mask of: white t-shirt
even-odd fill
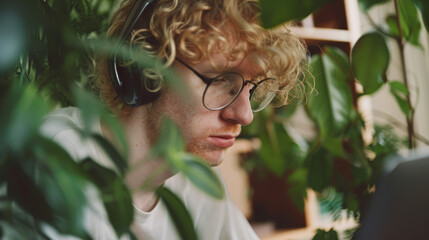
[[[164,186],[170,189],[182,199],[192,218],[198,235],[201,240],[246,240],[259,239],[245,218],[231,200],[227,192],[225,184],[218,168],[214,166],[213,171],[218,175],[222,182],[226,197],[222,201],[212,198],[195,187],[189,180],[179,173],[166,180]],[[90,157],[105,167],[113,168],[113,165],[100,147],[95,142],[83,139],[73,130],[73,126],[83,128],[80,112],[77,108],[70,107],[54,111],[47,117],[42,127],[42,133],[55,141],[65,148],[72,157],[77,160]],[[170,240],[180,239],[173,222],[172,222],[164,205],[160,202],[149,212],[145,212],[135,208],[133,229],[138,229],[138,237],[143,239]],[[88,191],[88,196],[91,200],[91,204],[85,211],[85,225],[88,231],[94,239],[105,240],[117,238],[109,222],[101,201],[97,196],[97,191]],[[91,129],[97,133],[102,134],[100,121]],[[48,229],[49,234],[55,239],[66,237],[55,234],[52,229]]]

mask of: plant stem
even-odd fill
[[[409,116],[406,116],[407,127],[408,131],[408,148],[411,149],[415,148],[414,137],[415,139],[414,126],[414,109],[411,102],[410,98],[410,94],[407,75],[406,72],[405,58],[404,49],[404,42],[403,40],[404,38],[400,21],[399,13],[400,14],[397,0],[394,0],[395,6],[396,15],[398,26],[399,34],[400,38],[396,41],[398,44],[400,51],[401,65],[403,77],[404,84],[407,89],[409,93],[406,96],[407,103],[409,104],[411,110]]]
[[[390,123],[394,126],[403,131],[407,131],[407,126],[399,121],[394,117],[387,113],[376,109],[373,110],[373,111],[375,115],[379,115]],[[420,141],[425,144],[429,146],[429,139],[428,139],[421,135],[417,133],[414,134],[415,139]]]

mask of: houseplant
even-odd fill
[[[360,114],[357,103],[362,96],[374,94],[382,88],[388,88],[402,111],[407,124],[407,135],[406,146],[411,149],[416,147],[416,138],[427,145],[428,141],[415,133],[413,125],[415,107],[410,99],[412,92],[408,84],[404,56],[404,44],[419,45],[418,38],[422,28],[417,14],[420,10],[427,31],[429,24],[427,13],[429,7],[426,2],[418,0],[410,1],[402,0],[382,1],[358,0],[361,10],[366,14],[373,6],[392,2],[395,7],[394,12],[386,17],[386,24],[377,24],[371,20],[375,31],[363,34],[354,46],[349,56],[337,48],[325,47],[321,53],[310,57],[310,73],[304,78],[310,82],[314,80],[314,86],[309,84],[308,99],[303,105],[316,127],[315,137],[306,140],[296,135],[287,121],[297,107],[290,105],[283,109],[269,109],[255,121],[261,125],[252,127],[246,131],[249,136],[257,136],[263,139],[260,150],[249,165],[259,165],[258,170],[262,168],[283,178],[290,186],[290,194],[299,207],[303,207],[303,200],[306,195],[306,189],[310,188],[319,193],[334,192],[338,201],[325,203],[335,216],[339,216],[340,211],[344,209],[359,222],[368,199],[373,193],[383,165],[388,155],[395,153],[403,146],[402,141],[391,131],[395,124],[374,127],[370,141],[364,142],[363,132],[368,130],[364,120]],[[262,10],[261,19],[266,28],[271,28],[287,21],[302,19],[323,6],[334,1],[308,1],[300,3],[293,1],[274,1],[266,0],[260,2]],[[403,81],[394,81],[386,74],[392,50],[387,45],[386,38],[392,38],[397,44],[400,53]],[[319,229],[314,239],[336,239],[337,235],[333,229],[328,232]],[[357,83],[363,87],[362,91],[355,90]]]

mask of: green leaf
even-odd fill
[[[375,92],[383,85],[383,81],[390,59],[390,54],[385,40],[381,34],[376,32],[372,32],[363,35],[357,42],[353,48],[351,56],[353,70],[356,77],[361,83],[364,89],[364,94],[371,94]]]
[[[401,110],[407,117],[410,116],[411,112],[411,107],[407,100],[405,95],[409,94],[408,90],[403,83],[402,83],[398,81],[394,81],[389,83],[390,89],[390,91],[394,97],[397,103]]]
[[[294,170],[292,174],[289,175],[287,181],[290,187],[289,190],[289,194],[291,198],[294,203],[300,210],[304,210],[305,209],[305,205],[304,200],[307,196],[307,192],[308,184],[307,186],[308,170],[305,168],[299,168],[295,170]]]
[[[396,17],[397,16],[393,14],[386,16],[386,23],[389,29],[390,34],[395,35],[393,36],[399,37],[399,33],[398,22]]]
[[[339,240],[337,232],[333,229],[333,228],[328,231],[326,231],[322,229],[317,229],[317,231],[315,235],[312,239],[313,240]]]
[[[341,69],[341,71],[347,75],[349,82],[353,82],[354,78],[351,66],[349,60],[348,56],[344,53],[344,51],[340,49],[335,47],[330,47],[328,46],[324,48],[324,52],[335,64],[337,66]]]
[[[183,141],[180,131],[175,123],[171,119],[164,117],[162,121],[161,133],[156,143],[151,150],[151,155],[154,157],[167,157],[170,151],[172,153],[180,152],[184,151],[185,147]],[[179,158],[171,158],[172,162],[170,162],[173,166],[177,166],[182,164]]]
[[[100,121],[107,126],[112,133],[116,140],[119,147],[119,151],[125,160],[127,157],[127,143],[125,135],[123,132],[121,125],[115,116],[109,111],[105,107],[100,101],[91,94],[83,89],[76,87],[73,91],[74,98],[76,102],[76,106],[81,110],[81,115],[83,119],[84,125],[84,129],[80,132],[87,136],[91,134],[95,124]],[[117,169],[121,170],[121,169],[125,163],[120,163]],[[112,158],[114,161],[116,160]]]
[[[409,0],[398,0],[399,16],[404,38],[412,44],[418,46],[420,46],[419,40],[421,25],[419,20],[416,6]]]
[[[133,220],[134,210],[130,193],[120,177],[113,171],[107,168],[101,166],[91,159],[86,159],[80,163],[81,167],[85,170],[95,185],[99,188],[105,209],[108,215],[109,220],[116,233],[118,238],[129,231],[130,226]]]
[[[423,21],[427,31],[429,32],[429,1],[425,0],[413,0],[414,3],[419,10],[420,10]]]
[[[156,193],[160,198],[165,205],[173,222],[175,225],[176,229],[180,236],[184,240],[194,240],[198,239],[198,238],[193,225],[193,221],[190,215],[182,201],[171,191],[167,188],[163,187],[159,187],[156,191]]]
[[[0,4],[0,27],[1,31],[8,34],[0,34],[0,74],[4,73],[11,69],[19,60],[19,56],[26,50],[27,44],[28,32],[26,20],[28,20],[22,7],[17,4],[13,4],[14,1],[6,1]]]
[[[390,81],[389,84],[390,88],[392,91],[396,91],[407,95],[408,93],[409,95],[409,92],[405,85],[403,85],[405,84],[399,81]]]
[[[387,2],[391,0],[358,0],[359,5],[361,9],[365,12],[366,12],[371,8],[376,5],[382,4]]]
[[[186,153],[183,141],[179,130],[176,124],[166,117],[163,120],[161,135],[157,142],[152,149],[151,152],[152,157],[161,157],[167,160],[167,163],[175,170],[182,172],[193,184],[204,192],[215,198],[221,199],[224,195],[222,185],[216,174],[212,171],[208,165],[198,158],[196,156]]]
[[[92,134],[91,136],[104,150],[113,162],[120,173],[123,176],[128,167],[127,161],[122,157],[116,149],[107,139],[102,136],[98,134]]]
[[[269,121],[264,128],[265,131],[260,133],[259,136],[262,144],[259,153],[262,160],[270,170],[278,176],[280,176],[289,168],[295,168],[301,165],[304,160],[308,146],[305,140],[297,134],[292,134],[289,132],[294,130],[292,128],[285,128],[282,122],[275,122]]]
[[[351,91],[349,85],[347,84],[348,78],[347,76],[331,57],[327,53],[320,56],[318,55],[313,57],[310,64],[312,69],[312,74],[315,79],[315,87],[318,93],[319,94],[311,94],[309,97],[308,105],[311,116],[315,119],[319,128],[322,139],[332,138],[343,130],[350,120],[350,114],[353,108]]]
[[[283,119],[287,119],[293,116],[296,111],[298,107],[298,105],[296,104],[289,104],[282,107],[277,108],[275,109],[276,113],[276,116],[278,116],[282,118]]]
[[[127,159],[128,153],[128,146],[127,142],[122,126],[119,122],[117,118],[114,114],[109,111],[102,111],[101,118],[101,122],[105,123],[109,130],[110,130],[117,141],[119,148],[119,150],[124,159]]]
[[[174,157],[178,157],[177,161],[183,161],[184,164],[178,165],[178,169],[186,177],[197,187],[204,192],[213,197],[219,199],[223,199],[224,195],[222,184],[218,177],[209,166],[202,160],[191,154],[187,153],[181,153]]]
[[[48,105],[40,96],[35,87],[31,85],[27,86],[21,86],[18,84],[14,84],[9,90],[7,96],[3,98],[0,107],[1,118],[0,137],[1,144],[0,149],[5,148],[10,148],[10,150],[17,152],[21,152],[33,138],[37,135],[39,128],[44,116],[48,113],[49,109]]]
[[[263,28],[271,28],[288,21],[293,20],[299,20],[304,18],[318,9],[335,0],[308,0],[304,1],[286,0],[279,1],[277,0],[258,0],[261,8],[261,14],[260,16]]]
[[[322,149],[324,148],[320,148],[314,152],[309,154],[307,161],[308,175],[308,183],[310,187],[316,191],[321,191],[328,187],[331,181],[333,173],[333,163],[332,159],[327,152]]]
[[[48,202],[54,211],[55,215],[55,220],[52,224],[59,232],[85,238],[87,237],[86,231],[83,225],[83,210],[86,205],[85,188],[90,183],[85,174],[76,162],[72,160],[68,153],[57,144],[49,140],[42,138],[37,138],[32,143],[32,147],[35,157],[29,156],[21,162],[21,166],[26,170],[27,174],[33,173],[31,166],[35,158],[39,162],[35,166],[35,170],[37,178],[37,184],[42,190]]]
[[[136,64],[143,68],[160,69],[160,66],[164,66],[162,60],[149,54],[141,48],[136,46],[131,47],[127,45],[123,45],[122,47],[118,48],[117,56],[124,59],[134,59]],[[100,54],[110,55],[112,48],[116,46],[115,41],[107,39],[87,39],[83,40],[75,38],[70,40],[69,44],[77,48],[84,50],[91,50]],[[178,93],[185,98],[189,97],[189,90],[181,81],[177,81],[177,73],[172,68],[168,68],[162,67],[162,74],[163,78],[168,85]]]
[[[338,138],[332,138],[334,139],[330,139],[324,142],[323,141],[323,146],[328,150],[331,155],[339,157],[343,157],[345,153],[342,145],[342,139]]]
[[[25,173],[21,167],[17,162],[17,159],[9,159],[9,165],[3,166],[9,170],[6,173],[7,183],[8,181],[7,190],[7,195],[20,206],[32,216],[37,219],[50,223],[54,222],[54,216],[53,211],[46,199],[44,195],[42,190],[35,184],[34,179],[32,179]]]

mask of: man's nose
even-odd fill
[[[251,108],[249,96],[250,96],[249,89],[250,91],[250,86],[248,85],[244,87],[242,91],[236,99],[230,105],[225,108],[221,110],[221,116],[224,120],[233,122],[244,126],[250,124],[253,120],[253,113]]]

